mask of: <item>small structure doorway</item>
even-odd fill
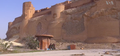
[[[45,50],[49,47],[50,43],[50,39],[53,38],[53,35],[36,35],[34,36],[38,38],[37,39],[39,42],[39,47],[41,50]]]

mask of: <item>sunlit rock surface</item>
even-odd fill
[[[49,8],[39,9],[41,10],[35,10],[31,2],[27,2],[23,3],[23,13],[20,17],[14,18],[16,19],[12,22],[9,22],[8,29],[7,34],[6,32],[7,38],[5,39],[12,41],[18,41],[23,38],[27,37],[32,36],[32,37],[38,34],[46,34],[53,35],[55,40],[59,41],[63,40],[70,41],[74,41],[91,42],[95,43],[104,42],[102,43],[107,42],[109,43],[114,42],[118,42],[120,41],[119,37],[120,38],[120,2],[119,0],[74,0],[70,1],[65,1],[65,2],[54,5]]]

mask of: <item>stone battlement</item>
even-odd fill
[[[93,2],[93,0],[80,0],[76,2],[67,1],[57,4],[56,4],[52,6],[51,6],[51,8],[46,7],[48,8],[44,8],[39,10],[35,10],[34,16],[32,17],[40,16],[41,15],[50,14],[51,10],[51,9],[52,7],[56,7],[61,5],[64,5],[65,6],[65,10],[68,9],[78,7],[85,4]],[[59,8],[60,7],[58,7],[58,8]]]

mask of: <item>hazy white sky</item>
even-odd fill
[[[8,22],[13,22],[15,18],[21,16],[22,12],[22,6],[23,2],[31,1],[36,10],[43,9],[41,8],[51,7],[51,6],[56,4],[57,3],[63,2],[67,0],[0,0],[0,20],[1,18],[0,23],[0,38],[4,39],[5,37],[6,39],[6,34],[8,27]]]

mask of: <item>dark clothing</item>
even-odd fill
[[[52,44],[53,48],[51,49],[55,50],[55,44]]]
[[[55,50],[55,44],[50,44],[49,47],[50,50]]]

